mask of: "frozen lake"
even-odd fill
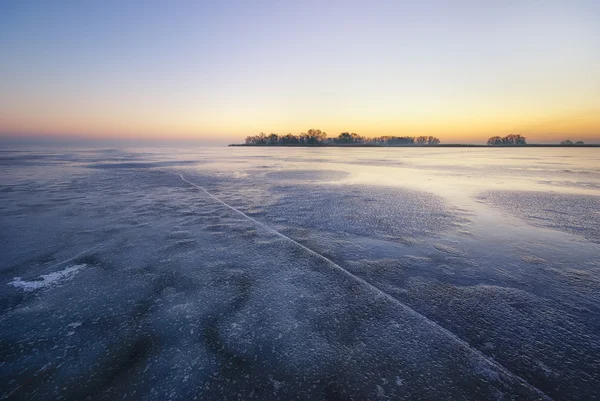
[[[185,400],[260,399],[339,400],[383,399],[600,400],[600,149],[337,148],[151,148],[13,151],[0,151],[0,400],[104,399]]]

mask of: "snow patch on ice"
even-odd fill
[[[72,279],[77,272],[82,268],[86,266],[86,264],[80,264],[68,267],[63,270],[42,275],[37,279],[29,281],[22,280],[22,277],[16,277],[10,282],[8,284],[21,289],[24,291],[29,292],[49,287],[71,279]]]

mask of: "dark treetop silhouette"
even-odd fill
[[[491,146],[504,146],[527,145],[526,138],[518,134],[510,134],[504,137],[495,136],[488,139],[487,144]]]
[[[599,147],[600,145],[592,144],[585,144],[581,141],[573,142],[569,140],[563,141],[559,144],[528,144],[525,137],[519,134],[509,134],[503,137],[495,136],[489,138],[486,145],[476,144],[441,144],[439,139],[433,136],[420,136],[416,137],[406,136],[382,136],[369,138],[355,133],[343,132],[336,137],[328,138],[326,133],[318,129],[309,129],[308,131],[297,134],[278,134],[274,133],[268,134],[262,132],[257,135],[246,137],[244,144],[233,144],[229,146],[297,146],[314,147],[318,146],[349,147],[421,146],[462,147],[562,147],[570,146],[587,147]]]
[[[349,146],[354,145],[391,146],[414,145],[436,145],[441,142],[438,138],[431,136],[425,136],[413,137],[405,136],[401,137],[397,136],[384,136],[372,138],[368,138],[354,133],[344,132],[333,138],[328,138],[326,133],[318,129],[309,129],[308,131],[295,135],[290,133],[286,134],[277,134],[273,133],[269,134],[261,133],[257,135],[245,137],[245,145],[266,146],[308,146],[331,145],[345,145]]]
[[[578,141],[574,142],[570,140],[567,139],[567,140],[561,142],[561,145],[568,146],[579,146],[584,145],[584,142],[582,141]]]

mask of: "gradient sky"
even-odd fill
[[[387,1],[216,1],[212,2],[104,1],[0,1],[0,133],[5,136],[64,135],[109,138],[191,138],[235,141],[258,132],[300,132],[312,127],[324,129],[331,136],[347,130],[366,135],[436,135],[445,143],[461,141],[482,142],[490,136],[518,132],[539,143],[564,139],[600,142],[600,1]]]

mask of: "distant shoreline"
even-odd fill
[[[452,148],[526,148],[538,147],[561,148],[595,148],[600,147],[600,144],[565,145],[561,144],[535,144],[513,145],[497,145],[475,144],[451,144],[411,145],[397,145],[361,144],[326,143],[324,144],[229,144],[230,147],[305,147],[309,148],[318,147],[340,147],[345,148],[366,147],[387,148],[391,147],[398,148],[441,148],[445,147]]]

